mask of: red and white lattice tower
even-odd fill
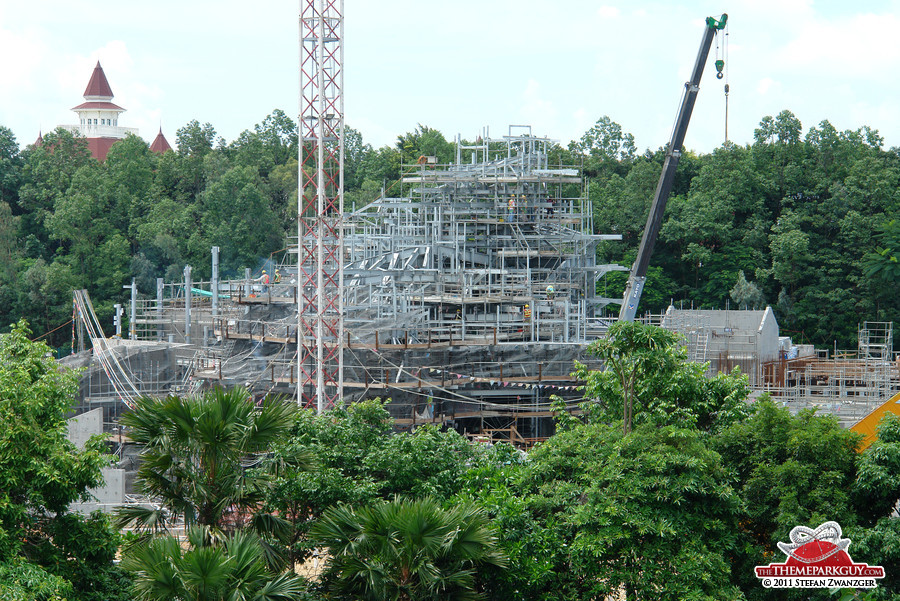
[[[343,49],[343,0],[301,0],[300,29],[300,131],[301,153],[298,202],[298,315],[298,402],[305,407],[315,407],[321,412],[340,402],[343,384],[343,268],[343,166],[344,162]]]

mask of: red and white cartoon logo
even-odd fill
[[[884,567],[853,562],[847,551],[851,541],[842,537],[842,531],[838,522],[830,521],[822,524],[814,530],[805,526],[797,526],[790,531],[790,543],[778,542],[777,547],[787,555],[785,563],[771,563],[766,566],[757,566],[754,571],[765,588],[873,588],[877,586],[876,580],[884,577]]]

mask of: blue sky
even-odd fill
[[[739,144],[750,143],[760,118],[790,109],[807,129],[827,119],[840,130],[871,126],[883,135],[886,148],[900,145],[900,0],[835,1],[789,0],[742,0],[677,2],[605,1],[459,0],[439,2],[428,0],[345,0],[345,123],[361,131],[366,142],[382,147],[421,123],[441,130],[449,140],[459,133],[472,139],[487,125],[493,137],[505,134],[509,124],[531,124],[534,132],[566,143],[581,136],[600,116],[607,115],[634,135],[639,150],[662,147],[668,140],[683,86],[696,56],[706,16],[728,12],[729,138]],[[228,142],[278,108],[295,117],[298,105],[298,1],[158,0],[152,3],[0,0],[0,124],[13,130],[21,146],[33,142],[39,132],[76,121],[70,109],[79,103],[95,62],[100,59],[119,105],[127,109],[119,125],[138,128],[148,142],[160,127],[174,145],[176,130],[192,119],[210,123]],[[708,153],[724,141],[724,90],[712,71],[713,49],[685,144],[691,150]]]

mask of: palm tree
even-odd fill
[[[134,545],[123,555],[122,566],[131,572],[134,578],[133,590],[139,601],[240,601],[252,599],[256,601],[294,601],[301,598],[305,590],[302,580],[295,575],[276,574],[267,567],[260,541],[255,535],[237,532],[216,543],[209,528],[197,526],[188,529],[188,544],[185,549],[173,536],[159,536],[145,545]]]
[[[403,500],[396,499],[356,509],[341,504],[326,510],[310,532],[313,539],[329,550],[329,558],[323,580],[325,587],[338,599],[400,600],[404,601],[477,599],[481,597],[476,591],[476,568],[486,563],[505,568],[506,559],[497,547],[497,541],[486,514],[474,505],[465,503],[446,510],[434,499]]]
[[[120,526],[132,526],[141,533],[164,533],[172,522],[182,520],[186,526],[200,525],[208,527],[214,536],[227,535],[247,526],[275,531],[288,528],[288,523],[277,517],[256,512],[278,468],[267,454],[271,447],[288,436],[297,412],[295,404],[268,397],[259,407],[253,403],[247,391],[239,388],[228,390],[217,388],[197,397],[170,396],[164,399],[142,398],[120,421],[132,441],[143,446],[136,482],[138,490],[160,502],[161,508],[127,507],[119,511]],[[310,465],[308,458],[299,455],[288,460],[295,465]]]

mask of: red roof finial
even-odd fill
[[[86,100],[90,97],[94,97],[110,99],[114,96],[104,72],[98,59],[97,64],[93,71],[92,75],[83,96]]]
[[[160,129],[158,135],[150,146],[150,151],[161,154],[167,151],[172,149],[168,142],[163,134],[160,125]]]

